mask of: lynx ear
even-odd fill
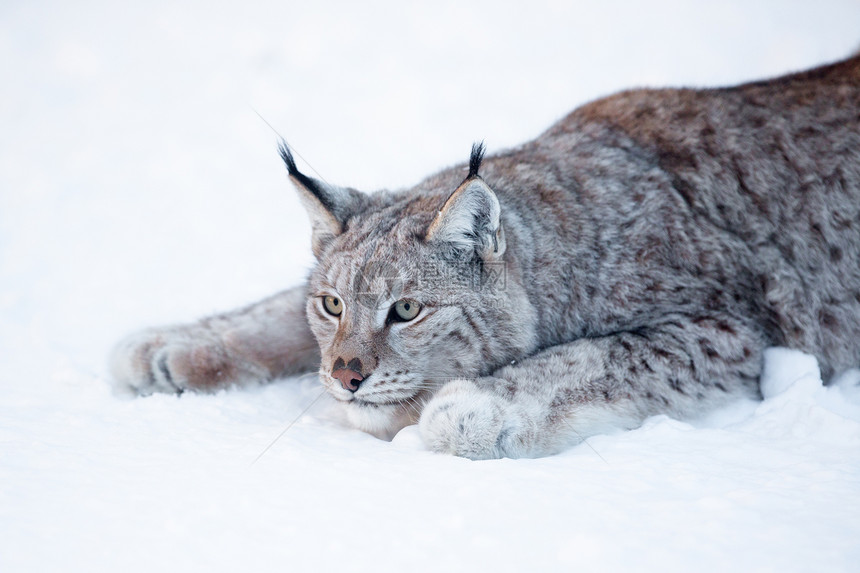
[[[499,202],[495,194],[478,174],[484,150],[483,143],[473,145],[471,158],[469,175],[452,194],[447,200],[428,229],[426,236],[427,241],[451,243],[459,249],[476,251],[484,260],[496,260],[501,258],[505,249],[505,240],[500,218],[501,211]]]
[[[359,212],[363,206],[366,199],[364,195],[352,189],[337,187],[305,175],[299,172],[289,148],[283,139],[279,144],[279,152],[287,168],[291,180],[297,189],[302,203],[309,214],[312,226],[312,247],[315,255],[320,256],[326,244],[344,231],[344,226],[349,217]]]

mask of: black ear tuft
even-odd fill
[[[292,154],[286,141],[282,137],[278,144],[279,153],[286,166],[289,176],[293,178],[309,192],[316,196],[326,209],[330,210],[334,210],[335,206],[330,195],[326,190],[325,185],[321,182],[316,180],[301,173],[298,169]]]
[[[473,143],[470,157],[468,178],[477,177],[486,148],[483,141]]]
[[[278,149],[281,157],[285,164],[290,175],[295,176],[299,173],[295,161],[289,148],[285,140],[281,138],[278,144]]]

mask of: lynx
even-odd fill
[[[404,191],[366,194],[301,174],[285,142],[279,151],[312,223],[312,247],[317,262],[306,283],[247,307],[189,324],[148,330],[121,341],[110,358],[115,383],[138,393],[204,391],[314,371],[355,427],[385,438],[414,422],[431,450],[477,459],[551,455],[605,430],[634,428],[652,414],[693,418],[737,398],[758,396],[764,348],[783,345],[816,355],[825,377],[860,364],[860,56],[778,79],[719,89],[631,90],[580,107],[532,141],[485,158],[483,145],[474,145],[469,164],[447,169]]]

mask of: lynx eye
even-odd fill
[[[408,299],[403,299],[396,302],[393,307],[393,318],[400,321],[409,321],[415,318],[421,309],[421,306],[416,301]]]
[[[343,308],[342,302],[338,298],[333,296],[328,295],[323,297],[323,305],[326,311],[330,314],[334,316],[340,316],[342,312]]]

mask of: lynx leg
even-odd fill
[[[269,380],[281,376],[315,370],[319,363],[319,348],[308,327],[305,312],[305,288],[296,287],[244,308],[186,325],[150,329],[132,335],[120,342],[111,354],[110,369],[114,383],[118,388],[145,395],[157,392],[180,393],[185,390],[208,390]]]
[[[758,396],[758,381],[764,344],[761,337],[734,319],[722,317],[674,317],[658,326],[591,339],[581,339],[544,350],[516,364],[499,369],[487,378],[453,381],[442,388],[423,410],[419,426],[422,436],[433,450],[475,459],[533,457],[555,453],[591,435],[613,429],[637,427],[648,416],[663,413],[677,417],[692,417],[739,397]]]

